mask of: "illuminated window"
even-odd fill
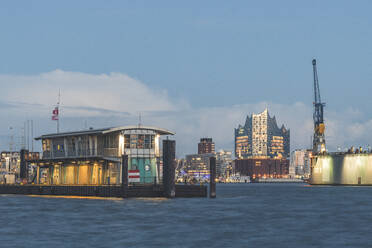
[[[130,149],[130,135],[124,135],[124,148],[128,149],[129,147]]]
[[[49,139],[45,139],[42,141],[43,151],[50,151],[51,147],[50,148],[51,144],[51,143]]]
[[[144,147],[144,135],[138,135],[137,148],[139,149],[143,149]]]
[[[137,148],[138,135],[134,134],[133,134],[131,135],[130,136],[130,148],[135,149]]]
[[[154,149],[155,147],[155,135],[151,135],[151,149]]]

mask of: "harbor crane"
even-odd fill
[[[314,87],[314,103],[313,101],[314,109],[313,117],[314,125],[313,146],[313,152],[316,153],[322,153],[326,151],[325,142],[325,127],[323,115],[323,110],[325,105],[326,104],[321,102],[321,98],[320,93],[318,78],[316,62],[316,59],[313,59],[312,62],[313,67]]]

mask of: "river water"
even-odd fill
[[[372,187],[333,187],[309,186],[301,184],[237,184],[233,185],[217,185],[217,199],[202,198],[182,199],[100,199],[37,197],[13,195],[0,195],[0,247],[372,247]]]

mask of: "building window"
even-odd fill
[[[134,134],[130,135],[130,148],[135,149],[137,148],[137,144],[138,136],[139,135]]]
[[[106,135],[104,138],[104,147],[107,148],[116,148],[118,147],[119,139],[119,135],[115,134],[110,134],[112,135]]]
[[[138,135],[137,148],[139,149],[143,149],[144,147],[144,135]]]
[[[42,141],[43,151],[50,151],[51,149],[51,143],[49,139],[46,139]]]
[[[151,135],[145,135],[145,139],[144,148],[147,149],[151,149]]]
[[[130,135],[124,135],[124,148],[129,149],[130,147]]]
[[[155,147],[155,136],[153,135],[151,135],[151,149],[154,149]]]
[[[127,149],[154,149],[155,145],[155,137],[154,135],[136,134],[132,134],[130,135],[124,135],[124,148]]]
[[[64,149],[64,145],[62,144],[58,144],[57,146],[57,150],[60,151],[62,151],[63,153]]]

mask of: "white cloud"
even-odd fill
[[[166,91],[160,91],[152,90],[143,83],[124,74],[115,73],[95,75],[91,74],[76,72],[67,72],[60,70],[56,70],[51,72],[33,76],[20,76],[4,75],[0,76],[0,84],[8,90],[0,92],[0,96],[3,101],[39,105],[39,108],[33,108],[33,112],[43,111],[51,106],[55,105],[57,101],[58,89],[62,91],[62,111],[65,107],[65,115],[69,116],[102,114],[105,110],[120,113],[125,113],[136,114],[140,111],[172,111],[176,110],[185,103],[179,102],[179,103],[170,101]]]
[[[276,115],[278,125],[284,125],[291,130],[291,149],[310,147],[310,137],[313,129],[312,118],[312,105],[299,102],[290,105],[269,102],[251,103],[223,107],[191,108],[186,100],[175,100],[168,96],[167,92],[152,89],[142,82],[120,73],[102,74],[98,75],[76,72],[56,71],[30,76],[0,75],[0,84],[3,89],[0,93],[0,114],[5,117],[0,124],[0,135],[9,135],[9,126],[18,126],[18,135],[25,119],[35,119],[35,135],[52,132],[55,130],[55,124],[50,119],[51,111],[56,102],[59,87],[62,93],[62,109],[61,128],[66,131],[82,129],[86,120],[89,126],[98,127],[132,124],[138,123],[138,113],[142,112],[144,124],[167,128],[176,132],[178,155],[196,152],[199,138],[207,136],[211,137],[215,140],[217,148],[234,149],[234,129],[240,124],[244,124],[246,116],[252,112],[258,113],[268,107],[271,116]],[[335,150],[338,146],[345,147],[352,145],[365,145],[371,143],[372,135],[372,119],[363,118],[363,113],[356,109],[347,109],[341,112],[326,110],[325,114],[327,143],[329,150]],[[0,141],[2,150],[6,148],[7,139],[3,137]]]

